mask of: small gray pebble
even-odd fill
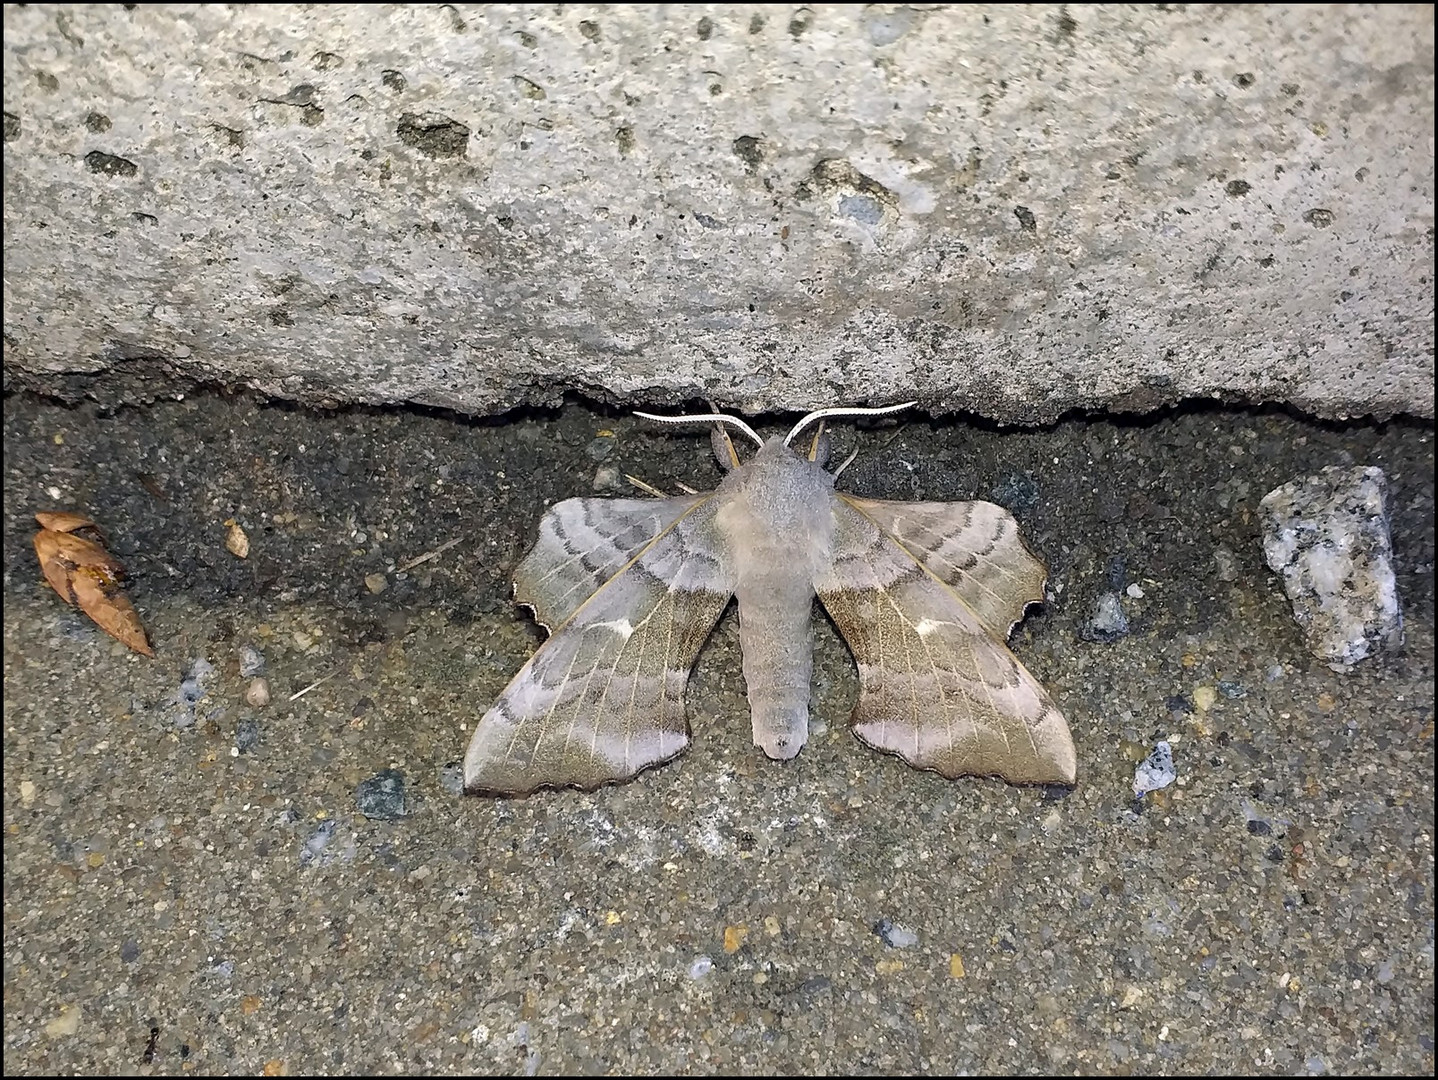
[[[267,680],[262,677],[255,677],[250,683],[245,692],[245,702],[255,708],[263,708],[271,701],[271,691]]]
[[[239,721],[235,735],[235,747],[240,754],[247,754],[252,752],[259,746],[261,733],[258,721],[252,718],[246,718]]]
[[[1081,629],[1081,635],[1088,640],[1103,642],[1113,642],[1129,633],[1129,621],[1123,610],[1119,594],[1111,590],[1100,595],[1095,603],[1094,610],[1088,621]]]
[[[602,465],[596,471],[592,483],[593,489],[597,491],[615,491],[623,488],[619,471],[616,467],[609,465]]]
[[[1140,799],[1149,792],[1165,788],[1175,781],[1176,774],[1171,745],[1168,741],[1159,741],[1150,755],[1136,767],[1133,785],[1135,799]]]
[[[914,931],[887,918],[882,918],[872,926],[874,933],[880,937],[887,946],[894,948],[908,948],[918,943],[919,937]]]
[[[186,677],[182,682],[180,688],[180,699],[183,704],[193,705],[208,693],[208,683],[215,670],[214,666],[202,657],[194,660]]]
[[[1371,467],[1329,467],[1276,488],[1261,499],[1259,510],[1266,561],[1280,576],[1309,649],[1336,671],[1347,672],[1358,662],[1377,653],[1400,651],[1403,641],[1403,624],[1390,535],[1387,480],[1381,468]]]
[[[459,762],[449,762],[438,769],[440,787],[451,795],[459,796],[463,794],[464,788],[463,765]]]
[[[329,843],[337,827],[335,820],[331,818],[324,821],[304,842],[301,849],[299,858],[302,865],[308,865],[320,857]]]
[[[254,647],[248,645],[242,648],[240,655],[240,666],[239,670],[241,677],[250,678],[260,675],[265,669],[265,659],[262,653]]]
[[[1214,551],[1213,558],[1218,579],[1225,582],[1235,581],[1239,575],[1236,554],[1226,546],[1220,546]]]
[[[410,811],[407,800],[404,775],[397,770],[386,768],[371,778],[360,782],[356,790],[356,803],[359,810],[365,817],[372,820],[395,821],[407,816]]]

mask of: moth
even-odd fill
[[[832,417],[881,415],[909,405],[882,408],[823,409],[804,417],[782,438],[763,439],[739,418],[719,414],[685,417],[638,416],[669,423],[713,422],[713,447],[725,476],[713,492],[668,498],[574,498],[554,504],[541,519],[538,539],[515,571],[515,602],[529,607],[550,635],[477,724],[464,760],[465,790],[477,794],[519,795],[544,787],[597,788],[677,757],[690,743],[683,696],[696,655],[731,599],[737,597],[742,662],[755,742],[771,759],[792,760],[806,744],[812,661],[811,603],[817,594],[858,663],[860,692],[850,723],[860,741],[944,776],[995,775],[1013,783],[1075,784],[1076,754],[1066,721],[1043,688],[1004,645],[1029,604],[1043,600],[1045,568],[1023,545],[1013,515],[993,503],[872,501],[835,490],[836,479],[851,460],[830,473],[823,421]],[[758,447],[742,462],[726,429],[734,428]],[[794,449],[795,438],[817,423],[806,453]]]

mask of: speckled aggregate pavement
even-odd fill
[[[838,429],[840,446],[862,450],[841,486],[886,498],[991,498],[1015,509],[1029,545],[1050,565],[1052,602],[1023,623],[1012,644],[1067,714],[1078,746],[1080,783],[1071,794],[921,773],[863,747],[845,730],[857,683],[845,648],[818,609],[812,741],[793,763],[768,762],[751,744],[732,609],[700,656],[688,697],[694,744],[680,759],[625,786],[496,802],[454,794],[455,768],[475,721],[541,638],[506,584],[547,502],[639,477],[667,491],[714,484],[704,433],[663,431],[579,404],[499,423],[404,411],[305,412],[212,393],[112,414],[10,395],[4,417],[4,1034],[7,1072],[1014,1072],[1433,1072],[1433,425],[1316,425],[1282,413],[1192,409],[1144,420],[1072,419],[1031,432],[916,420]],[[1340,676],[1306,654],[1286,597],[1262,560],[1255,506],[1272,486],[1327,464],[1378,464],[1388,476],[1407,649]],[[130,591],[159,652],[149,661],[106,637],[43,585],[30,542],[35,510],[85,510],[131,569]],[[1172,741],[1179,782],[1134,803],[1134,765],[1163,737]],[[1117,591],[1127,632],[1094,632],[1095,599]],[[229,520],[249,535],[247,559],[225,550]],[[268,680],[269,704],[250,704],[255,677]]]

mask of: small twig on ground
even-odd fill
[[[416,566],[435,559],[441,554],[459,543],[463,537],[455,537],[445,542],[438,547],[404,563],[396,567],[395,573],[408,571]]]
[[[332,672],[291,695],[288,699],[289,702],[293,702],[304,696],[324,683],[335,677],[338,672]]]

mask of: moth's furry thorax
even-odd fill
[[[739,560],[761,570],[780,561],[791,574],[796,565],[823,567],[832,559],[833,517],[830,505],[833,495],[835,478],[818,463],[803,457],[777,437],[769,439],[753,458],[728,472],[716,493],[721,505],[716,522],[738,550],[743,548],[748,558]]]

